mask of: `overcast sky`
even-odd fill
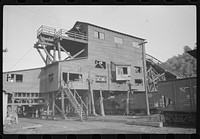
[[[37,50],[33,46],[36,41],[37,29],[42,25],[53,27],[58,30],[62,28],[65,29],[70,29],[74,25],[76,21],[83,21],[127,34],[146,39],[147,42],[146,47],[146,53],[151,55],[164,62],[169,58],[183,53],[183,47],[186,45],[193,49],[196,42],[196,6],[116,6],[111,6],[4,6],[3,17],[3,48],[7,48],[8,52],[3,54],[3,71],[11,71],[15,70],[42,67],[45,65]]]

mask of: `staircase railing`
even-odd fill
[[[77,97],[76,96],[78,96],[79,101],[83,110],[83,112],[84,110],[87,117],[88,113],[88,108],[84,102],[83,101],[81,97],[76,90],[77,89],[73,89],[75,94],[74,94],[76,99]]]

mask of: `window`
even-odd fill
[[[140,48],[140,46],[138,42],[132,42],[132,46],[138,48]]]
[[[114,42],[116,43],[123,44],[123,39],[119,37],[114,37]]]
[[[53,82],[53,75],[54,77],[53,73],[51,74],[49,74],[49,82]]]
[[[82,74],[69,73],[69,81],[77,81],[82,82],[83,81],[82,78]]]
[[[105,39],[105,34],[100,32],[94,31],[94,37],[100,39]]]
[[[106,62],[95,60],[95,68],[107,69],[106,68]]]
[[[17,74],[16,75],[16,82],[22,82],[23,78],[23,75]]]
[[[135,86],[143,86],[143,80],[141,79],[135,79]]]
[[[127,75],[128,73],[128,67],[118,67],[118,75]]]
[[[106,77],[107,76],[97,75],[96,76],[96,82],[99,83],[106,83],[107,82]]]
[[[23,80],[23,75],[21,74],[7,74],[7,81],[10,82],[22,82]]]
[[[142,67],[135,66],[134,69],[135,73],[142,73],[141,68]]]

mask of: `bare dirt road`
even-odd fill
[[[4,133],[7,134],[141,134],[146,134],[144,133],[151,134],[153,133],[158,134],[166,134],[170,133],[175,134],[191,134],[196,132],[196,129],[192,128],[162,127],[158,127],[133,125],[127,124],[127,118],[129,120],[128,121],[132,121],[131,117],[123,116],[107,116],[103,118],[98,118],[94,117],[82,122],[79,121],[78,118],[74,118],[63,120],[49,120],[35,119],[23,118],[19,118],[19,124],[13,126],[12,128],[10,127],[4,129]]]

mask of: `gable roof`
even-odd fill
[[[142,40],[143,41],[147,39],[145,39],[134,36],[123,33],[109,29],[102,27],[92,24],[85,22],[77,21],[74,26],[74,27],[78,24],[84,24],[88,25],[99,28],[110,31],[116,33],[127,36],[131,37]]]

